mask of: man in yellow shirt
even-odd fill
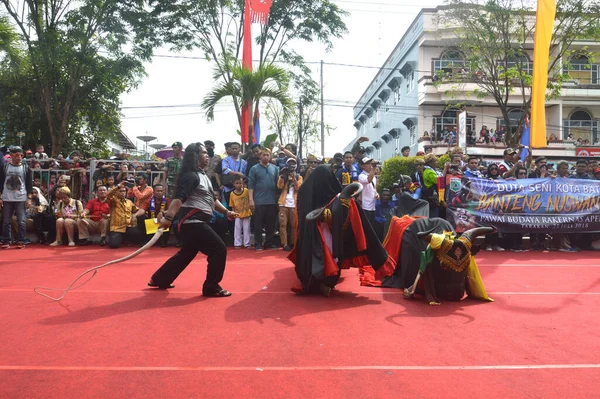
[[[143,236],[140,230],[136,228],[137,222],[137,217],[145,214],[145,210],[137,208],[135,204],[126,198],[128,190],[127,181],[123,181],[109,192],[107,196],[110,208],[110,220],[109,247],[114,249],[120,247],[124,239],[138,244],[142,242]]]

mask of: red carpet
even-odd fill
[[[206,261],[200,255],[175,283],[176,288],[167,292],[150,289],[145,285],[150,275],[175,249],[153,249],[128,262],[104,268],[86,285],[56,304],[32,292],[33,286],[65,287],[83,270],[128,253],[132,248],[113,251],[96,247],[54,249],[32,246],[24,250],[0,251],[0,343],[0,397],[89,398],[190,397],[283,398],[329,397],[360,398],[404,397],[421,398],[520,397],[594,397],[600,380],[600,323],[595,315],[600,304],[600,265],[597,253],[483,253],[477,258],[486,287],[496,303],[469,300],[430,307],[420,300],[404,301],[399,290],[360,287],[356,269],[344,271],[344,279],[331,298],[295,296],[289,289],[297,280],[284,252],[230,251],[223,286],[235,294],[230,298],[206,299],[200,296]]]

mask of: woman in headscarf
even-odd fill
[[[48,206],[48,202],[42,193],[40,188],[33,186],[33,193],[30,207],[26,209],[26,219],[27,231],[35,231],[38,237],[39,243],[44,244],[46,243],[46,238],[43,232],[43,221],[45,217],[44,213]],[[13,230],[17,230],[16,218],[13,216]]]
[[[351,186],[342,193],[342,187],[328,165],[319,165],[298,190],[298,228],[297,243],[289,258],[295,265],[296,274],[302,285],[292,290],[297,293],[319,293],[328,296],[337,283],[342,268],[355,267],[370,264],[377,270],[388,262],[388,255],[362,211],[350,195],[356,187]],[[324,208],[318,218],[306,218],[309,213],[320,208]]]

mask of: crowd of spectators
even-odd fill
[[[369,140],[361,136],[350,151],[335,154],[329,161],[309,154],[304,160],[299,158],[295,144],[272,143],[269,147],[253,144],[244,155],[240,143],[226,143],[224,157],[216,154],[214,141],[204,141],[210,159],[205,172],[212,182],[215,197],[241,216],[233,222],[216,213],[210,223],[224,241],[238,249],[281,249],[291,251],[296,240],[297,220],[297,193],[306,178],[321,164],[328,164],[342,186],[358,182],[363,188],[359,204],[382,241],[387,216],[404,195],[428,201],[430,217],[445,217],[445,208],[437,193],[437,180],[449,174],[495,180],[551,177],[600,180],[600,168],[594,159],[579,159],[573,167],[567,162],[550,163],[543,157],[521,159],[522,149],[505,148],[502,162],[485,162],[481,156],[467,155],[458,147],[449,150],[450,160],[440,170],[437,158],[429,148],[417,154],[415,169],[410,176],[399,176],[393,187],[378,187],[381,162],[368,156],[362,143]],[[29,242],[25,232],[34,233],[39,243],[55,246],[87,246],[95,243],[117,249],[126,242],[135,245],[145,244],[156,230],[157,222],[168,208],[175,192],[184,149],[182,142],[174,142],[172,156],[161,162],[148,163],[131,159],[125,154],[97,163],[95,171],[90,171],[90,161],[75,151],[67,157],[48,158],[43,146],[38,146],[35,153],[16,146],[6,149],[6,166],[0,167],[0,190],[3,194],[2,248],[22,247]],[[485,250],[525,250],[522,234],[494,234],[486,237]],[[591,242],[591,235],[573,241],[568,234],[553,236],[560,251],[573,252]],[[529,234],[531,249],[546,250],[551,247],[547,234]],[[502,140],[503,130],[493,133],[484,126],[480,134],[480,140]],[[456,144],[456,131],[451,131],[442,136],[432,131],[432,139]],[[164,247],[169,244],[169,233],[165,233],[158,244]],[[403,147],[400,152],[407,158],[410,153],[410,147]]]

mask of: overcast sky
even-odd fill
[[[311,65],[314,78],[319,81],[320,67],[317,62],[349,64],[357,66],[324,65],[325,122],[334,128],[329,136],[325,137],[325,157],[339,151],[355,137],[355,132],[352,108],[377,73],[377,69],[357,67],[362,66],[380,67],[401,38],[421,8],[435,7],[442,4],[443,0],[376,0],[372,1],[348,0],[333,0],[351,14],[345,19],[349,32],[343,39],[335,40],[333,50],[327,54],[323,45],[317,44],[295,43],[295,48]],[[239,141],[237,120],[231,104],[218,105],[214,122],[207,122],[205,115],[198,105],[214,83],[211,76],[212,66],[209,61],[197,59],[155,57],[147,67],[147,75],[138,88],[123,96],[123,131],[135,144],[137,136],[150,135],[158,138],[151,143],[170,145],[174,141],[182,141],[184,146],[194,141],[214,140],[220,152],[226,141]],[[203,57],[202,52],[169,53],[168,49],[159,49],[156,53],[161,55]],[[170,106],[189,105],[184,107],[129,109],[125,107]],[[263,136],[269,125],[263,116],[261,123]],[[317,143],[316,153],[320,153],[320,144]],[[259,28],[253,25],[253,34]],[[143,143],[137,139],[141,149]]]

